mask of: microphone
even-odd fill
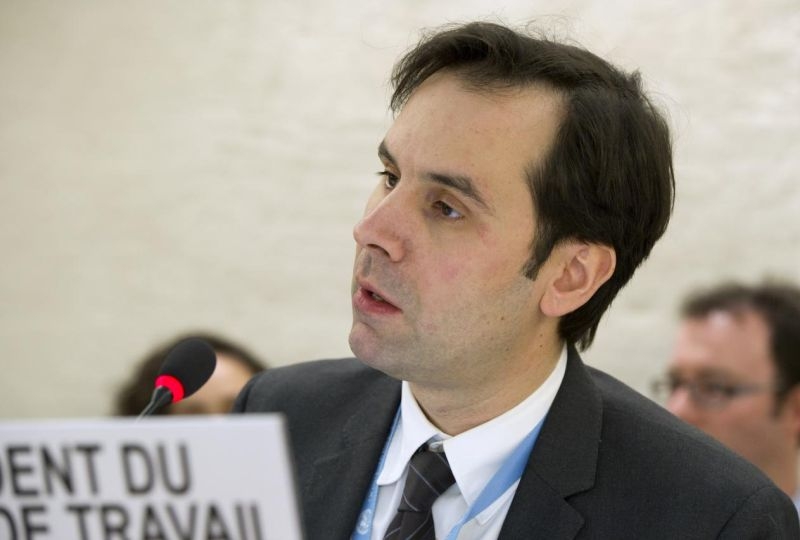
[[[180,342],[169,351],[155,380],[155,387],[150,402],[140,414],[139,419],[151,415],[164,406],[181,400],[193,394],[204,384],[209,380],[216,366],[216,355],[213,348],[206,342],[197,338],[188,338]]]

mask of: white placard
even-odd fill
[[[22,421],[0,422],[0,540],[300,540],[299,520],[283,418],[277,414],[216,417],[158,417],[142,419],[112,419],[69,421]]]

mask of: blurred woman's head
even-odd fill
[[[216,351],[217,361],[215,369],[209,381],[194,394],[182,401],[163,408],[154,414],[180,415],[195,414],[220,414],[229,412],[237,395],[244,385],[254,374],[268,367],[243,347],[217,335],[208,333],[199,332],[182,335],[158,347],[139,362],[134,372],[129,379],[121,388],[115,402],[115,414],[122,416],[137,416],[147,405],[151,396],[155,379],[168,352],[179,342],[190,337],[203,339]]]

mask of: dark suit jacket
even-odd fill
[[[800,539],[798,516],[791,500],[754,467],[607,374],[584,366],[576,351],[570,349],[565,379],[549,412],[502,528],[500,539],[715,539]],[[240,395],[233,410],[241,412],[281,412],[286,415],[294,460],[305,533],[308,540],[334,540],[350,538],[399,403],[401,383],[352,359],[311,362],[267,371],[252,380]]]

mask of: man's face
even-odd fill
[[[357,243],[353,284],[353,325],[350,336],[351,348],[361,360],[398,378],[437,385],[479,384],[503,367],[506,372],[515,359],[530,358],[534,344],[556,339],[555,321],[545,320],[539,309],[542,283],[525,278],[520,271],[530,254],[534,233],[533,207],[525,170],[547,154],[559,124],[560,99],[549,90],[537,88],[488,94],[467,90],[453,74],[436,74],[416,89],[386,135],[378,153],[384,172],[368,202],[364,216],[353,231]]]
[[[704,406],[693,400],[687,388],[679,386],[671,395],[667,403],[668,409],[679,417],[703,430],[761,468],[767,468],[776,455],[795,447],[795,435],[790,407],[778,407],[774,391],[777,373],[770,351],[770,333],[766,323],[760,315],[751,311],[734,314],[718,310],[703,318],[691,318],[684,321],[679,330],[670,369],[670,376],[675,380],[686,382],[703,382],[728,386],[750,387],[752,391],[742,393],[714,406]]]

